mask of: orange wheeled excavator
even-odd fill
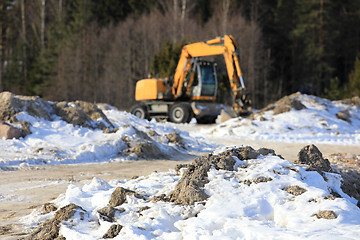
[[[228,77],[232,91],[233,104],[230,113],[228,107],[226,112],[233,117],[248,113],[250,104],[247,98],[246,90],[239,63],[239,49],[237,44],[231,35],[224,35],[226,36],[205,41],[188,44],[184,46],[173,79],[147,79],[139,80],[136,85],[135,96],[136,104],[131,109],[131,113],[138,117],[149,120],[154,117],[157,121],[166,120],[177,123],[181,123],[190,122],[194,116],[198,123],[214,123],[217,117],[226,106],[215,102],[216,98],[218,83],[216,73],[216,63],[202,60],[201,57],[220,55],[224,56]]]

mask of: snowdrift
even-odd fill
[[[242,117],[231,119],[210,129],[206,129],[203,133],[212,135],[218,137],[228,136],[258,140],[266,140],[288,142],[301,142],[322,143],[356,145],[360,144],[360,98],[358,97],[341,101],[332,101],[314,96],[297,93],[285,97],[261,110],[257,111],[247,118]]]
[[[302,165],[294,164],[276,155],[274,151],[269,149],[254,150],[250,147],[221,149],[213,154],[197,158],[192,163],[167,172],[156,173],[130,180],[115,180],[108,182],[95,178],[91,182],[81,188],[71,184],[65,193],[53,201],[24,218],[23,222],[34,229],[27,239],[52,239],[58,237],[62,239],[99,239],[104,238],[127,239],[302,239],[357,239],[360,233],[360,209],[356,206],[357,200],[342,192],[341,176],[329,169],[326,161],[317,162],[322,156],[312,150],[304,149]],[[40,220],[45,221],[36,227]]]

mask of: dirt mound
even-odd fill
[[[98,107],[94,104],[82,101],[77,101],[75,102],[59,102],[54,105],[55,113],[59,116],[65,121],[71,124],[94,129],[99,129],[104,130],[107,128],[114,129],[114,126],[112,124]],[[101,121],[106,121],[104,122]]]
[[[322,154],[316,146],[312,144],[313,145],[308,145],[302,148],[298,154],[298,160],[293,163],[300,164],[305,164],[310,166],[306,169],[309,171],[316,171],[320,173],[322,176],[322,172],[332,172],[331,165],[330,167],[330,162],[326,159],[323,158]]]
[[[360,97],[358,96],[353,97],[351,98],[338,101],[338,102],[352,106],[355,106],[360,107]]]
[[[98,128],[102,129],[109,128],[114,128],[113,124],[110,122],[106,116],[99,107],[95,104],[83,101],[78,101],[80,100],[76,101],[75,100],[75,104],[79,106],[93,121],[97,122],[102,120],[105,122],[100,122],[98,126]]]
[[[82,216],[86,215],[86,211],[79,206],[74,204],[70,204],[60,209],[55,213],[55,217],[54,218],[47,221],[39,226],[30,234],[24,239],[27,240],[45,240],[62,239],[62,238],[59,234],[60,227],[60,223],[64,221],[67,221],[73,217],[76,212],[80,212],[78,213]]]
[[[218,170],[219,169],[233,171],[236,161],[235,159],[243,160],[254,159],[261,155],[274,154],[273,150],[264,148],[256,150],[248,146],[246,147],[236,148],[229,150],[223,152],[217,155],[208,154],[209,155],[196,158],[192,163],[186,166],[187,168],[183,174],[182,178],[178,182],[176,186],[174,191],[170,193],[169,200],[172,202],[182,205],[191,205],[196,202],[200,202],[206,200],[208,196],[203,189],[204,185],[208,182],[207,177],[207,173],[211,167],[213,167]]]
[[[31,97],[25,96],[15,95],[9,92],[0,92],[0,120],[14,122],[17,120],[13,118],[19,113],[22,112],[26,112],[31,115],[35,117],[39,117],[47,120],[51,120],[51,116],[54,112],[52,106],[49,102],[43,100],[38,97]]]
[[[127,144],[128,148],[124,151],[125,155],[132,156],[135,154],[137,158],[146,159],[163,159],[171,157],[177,149],[173,149],[167,153],[159,148],[161,148],[160,143],[172,143],[181,148],[185,148],[184,140],[182,138],[179,133],[175,131],[171,133],[161,136],[154,131],[145,132],[138,129],[133,126],[134,134],[130,135],[126,135],[121,139]]]
[[[296,110],[301,110],[307,108],[301,102],[299,98],[302,94],[298,92],[287,96],[286,96],[280,99],[274,103],[270,104],[264,108],[253,114],[248,117],[253,120],[256,115],[261,115],[266,111],[272,110],[275,116],[276,115],[282,113],[291,111],[292,108]]]
[[[104,130],[104,132],[112,132],[116,131],[113,125],[97,105],[84,101],[51,103],[40,98],[39,97],[15,95],[9,92],[0,92],[0,120],[23,125],[22,135],[30,134],[29,125],[31,124],[24,122],[19,122],[15,117],[21,112],[27,112],[29,115],[47,120],[52,121],[55,115],[59,116],[65,121],[74,125],[96,129]]]

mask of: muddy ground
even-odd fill
[[[155,171],[168,171],[168,169],[173,168],[178,164],[187,162],[189,161],[149,160],[145,161],[121,162],[65,165],[39,166],[34,166],[29,168],[11,171],[0,171],[0,239],[18,239],[25,235],[19,222],[19,218],[30,213],[33,208],[37,208],[45,203],[54,199],[60,194],[65,192],[70,183],[82,186],[94,177],[98,177],[107,181],[114,179],[129,179],[135,176],[147,175]],[[274,149],[276,153],[281,155],[286,159],[292,161],[297,160],[297,155],[300,149],[309,143],[284,143],[246,140],[222,139],[210,139],[224,145],[249,145],[255,148],[264,147]],[[316,144],[325,157],[335,153],[350,153],[359,154],[359,146],[329,145]],[[191,126],[189,130],[194,130],[195,126]],[[189,158],[191,161],[194,157]]]

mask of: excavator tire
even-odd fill
[[[147,108],[145,104],[137,104],[135,105],[131,108],[130,113],[140,118],[150,120],[150,118]]]
[[[169,118],[171,122],[178,123],[183,123],[190,122],[192,117],[192,111],[190,105],[186,103],[175,103],[170,107],[169,114]]]

